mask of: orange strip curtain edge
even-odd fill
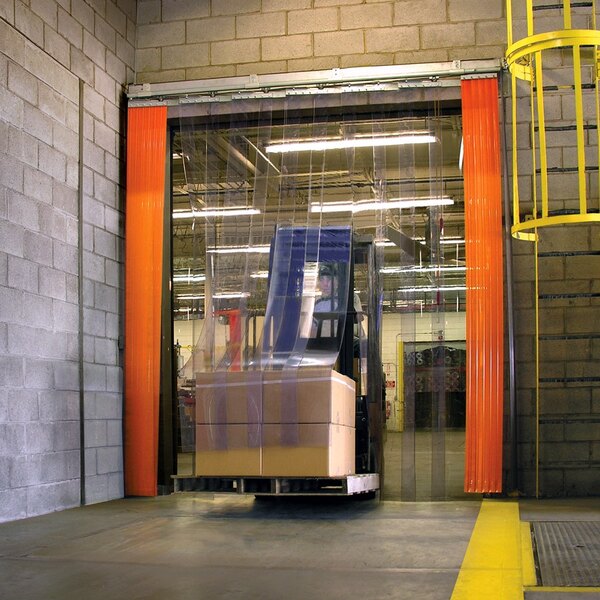
[[[135,496],[157,496],[157,488],[161,315],[162,255],[163,237],[167,108],[163,107],[128,108],[126,217],[125,240],[125,376],[124,454],[125,494]]]
[[[463,126],[464,161],[463,167],[465,202],[466,285],[467,316],[466,321],[467,357],[466,441],[464,491],[474,493],[496,493],[502,491],[503,415],[503,328],[503,277],[501,176],[497,77],[465,80],[461,82]]]

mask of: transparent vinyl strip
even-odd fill
[[[250,450],[267,441],[261,426],[272,425],[257,392],[266,376],[274,390],[279,384],[286,401],[279,404],[278,420],[285,425],[275,441],[290,448],[302,443],[302,430],[292,427],[300,422],[298,383],[306,369],[340,369],[346,323],[351,318],[351,362],[367,366],[355,379],[359,394],[366,398],[366,417],[370,425],[363,454],[357,457],[356,470],[384,472],[385,444],[380,425],[390,404],[388,428],[399,436],[399,456],[388,461],[389,497],[408,499],[447,496],[445,427],[447,422],[449,356],[445,312],[465,309],[456,292],[447,293],[445,288],[460,288],[460,270],[448,282],[444,269],[461,267],[463,246],[442,245],[445,235],[461,236],[461,226],[456,215],[446,225],[446,212],[461,208],[462,198],[458,165],[453,165],[453,184],[442,185],[447,172],[445,153],[460,144],[460,117],[443,114],[432,105],[411,110],[399,92],[376,96],[355,94],[233,102],[226,113],[218,104],[196,118],[182,117],[174,134],[174,279],[174,295],[181,311],[186,296],[196,298],[187,313],[193,322],[178,378],[181,404],[196,405],[193,423],[199,436],[195,449]],[[345,142],[336,147],[272,151],[269,146],[308,142]],[[385,360],[399,366],[393,373],[403,384],[385,388],[379,372]],[[430,133],[429,143],[404,143],[401,139]],[[393,139],[399,143],[364,145],[364,139]],[[454,197],[452,209],[435,203],[446,196]],[[396,357],[396,339],[404,341],[403,357]],[[234,427],[247,426],[238,437]]]

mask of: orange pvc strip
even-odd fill
[[[462,100],[464,160],[463,168],[465,200],[465,220],[467,308],[466,328],[467,348],[467,369],[465,491],[476,493],[502,492],[503,407],[503,273],[501,176],[498,101],[498,84],[496,78],[466,79],[461,82]]]
[[[162,259],[165,184],[166,128],[167,107],[145,107],[128,109],[125,256],[125,398],[124,451],[125,495],[157,496],[158,441],[160,366]]]

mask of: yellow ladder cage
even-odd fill
[[[576,2],[565,0],[538,2],[531,0],[507,0],[507,65],[511,75],[512,113],[512,130],[513,220],[511,230],[513,237],[533,241],[537,239],[537,228],[563,224],[600,222],[599,176],[600,152],[597,127],[600,119],[598,84],[600,74],[600,32],[596,28],[596,0]],[[530,99],[530,155],[523,157],[519,150],[519,127],[526,119],[518,111],[519,93]],[[554,142],[557,135],[561,136],[560,146]],[[531,186],[527,175],[532,174]]]

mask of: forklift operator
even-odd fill
[[[321,298],[314,304],[314,314],[321,313],[332,313],[337,310],[337,299],[334,299],[333,294],[334,266],[326,263],[319,268],[318,281],[318,287],[321,293]],[[331,316],[327,319],[314,316],[311,337],[331,337]]]
[[[339,315],[335,314],[331,314],[324,317],[315,316],[319,313],[337,313],[339,309],[338,300],[334,293],[334,289],[339,282],[335,282],[335,276],[336,270],[334,264],[325,264],[320,266],[318,277],[318,287],[321,293],[321,297],[314,305],[314,315],[311,337],[330,337],[336,333],[332,333],[332,324],[333,322],[335,332]],[[354,334],[355,340],[364,335],[362,328],[362,322],[364,318],[361,302],[358,295],[355,291],[353,294],[353,303],[355,314],[355,321]]]
[[[333,287],[334,269],[333,265],[324,265],[319,268],[318,286],[321,292],[321,298],[316,302],[314,310],[316,312],[330,312],[337,309],[337,302],[334,302],[333,295]]]

